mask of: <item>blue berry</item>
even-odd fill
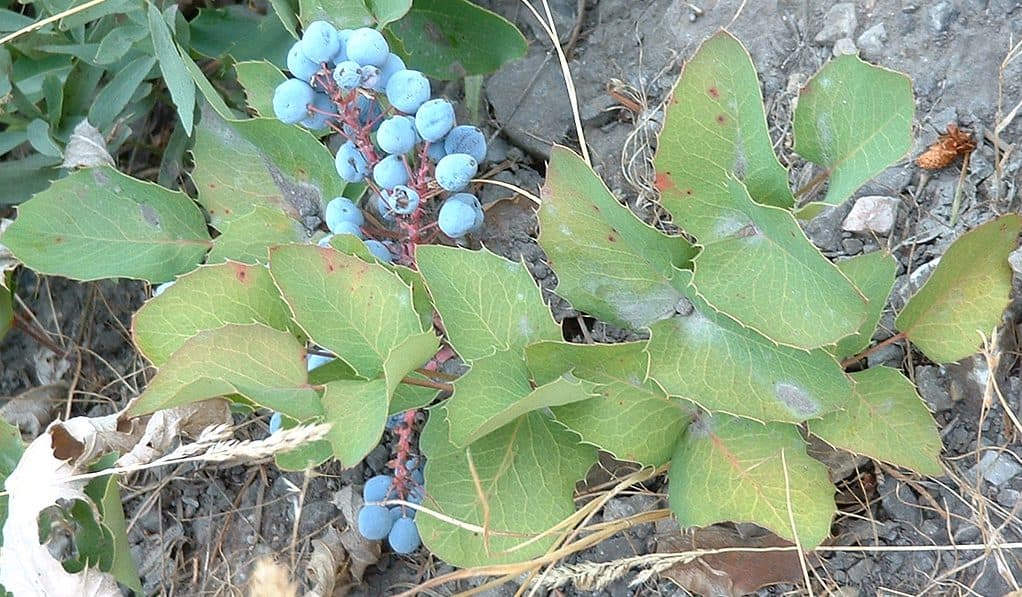
[[[361,67],[358,63],[348,60],[337,64],[333,72],[333,78],[339,87],[346,91],[350,91],[360,85],[362,76],[361,71]]]
[[[365,505],[359,510],[357,523],[360,534],[367,539],[372,540],[380,540],[386,538],[390,532],[394,521],[392,521],[391,515],[387,508],[377,505]]]
[[[388,222],[392,222],[395,221],[395,216],[384,197],[375,192],[371,199],[372,203],[375,207],[377,212],[381,218]]]
[[[279,412],[274,412],[271,417],[268,424],[269,432],[271,435],[278,432],[281,428],[282,424],[282,414]]]
[[[347,59],[356,61],[361,65],[367,65],[382,66],[386,61],[390,53],[389,47],[383,35],[374,29],[368,28],[360,28],[353,31],[346,45]]]
[[[382,262],[387,263],[393,263],[393,256],[385,244],[374,239],[364,240],[364,243],[371,254]]]
[[[393,430],[403,423],[404,419],[404,412],[399,412],[389,416],[385,424],[386,430]]]
[[[341,178],[350,183],[357,183],[362,181],[368,175],[368,164],[364,155],[356,148],[352,142],[348,141],[340,146],[335,157],[335,166]]]
[[[310,60],[317,63],[327,62],[331,61],[338,51],[340,46],[340,38],[336,29],[333,25],[325,21],[314,21],[306,28],[300,41],[302,53]]]
[[[386,93],[386,87],[391,77],[398,72],[406,69],[406,66],[402,59],[396,54],[390,53],[385,63],[380,68],[380,75],[378,80],[372,88],[375,92]]]
[[[361,126],[365,126],[371,122],[374,122],[373,131],[380,126],[382,111],[380,104],[374,99],[359,94],[356,105],[359,111],[358,120]]]
[[[452,238],[460,238],[477,227],[477,214],[473,206],[462,200],[448,198],[441,207],[437,220],[439,228],[443,233]]]
[[[418,208],[420,201],[420,195],[413,189],[404,185],[396,185],[391,192],[383,194],[384,199],[392,212],[399,215],[410,215]]]
[[[296,124],[308,116],[308,105],[314,102],[315,93],[310,85],[304,81],[297,79],[288,79],[276,87],[272,101],[275,115],[278,119],[286,124]]]
[[[311,130],[320,130],[326,128],[328,124],[336,115],[336,107],[332,100],[324,93],[316,93],[312,104],[315,110],[309,110],[307,116],[300,121],[301,125]]]
[[[388,535],[388,541],[394,552],[401,554],[409,554],[414,552],[421,544],[420,536],[415,521],[411,518],[403,517],[394,521]]]
[[[384,189],[392,189],[399,185],[403,185],[408,182],[409,178],[408,169],[401,155],[390,155],[379,161],[373,168],[373,179],[378,185]]]
[[[436,164],[438,162],[447,155],[445,147],[444,139],[443,139],[430,143],[427,149],[427,157]]]
[[[363,499],[367,502],[379,502],[385,500],[391,492],[391,488],[393,484],[394,478],[388,475],[378,475],[369,479],[366,483],[363,489]]]
[[[332,230],[342,221],[346,221],[354,224],[357,226],[363,226],[365,222],[364,216],[361,210],[350,200],[344,197],[336,197],[329,202],[326,207],[324,217],[327,227]]]
[[[435,177],[438,184],[447,191],[456,192],[465,188],[478,171],[478,162],[470,155],[461,153],[447,154],[437,164],[435,170]]]
[[[336,235],[349,234],[361,239],[365,238],[359,226],[349,221],[344,221],[342,220],[336,224],[335,228],[330,231]]]
[[[153,291],[153,298],[159,296],[172,286],[174,285],[176,281],[170,281],[157,285]]]
[[[414,114],[430,97],[431,91],[429,82],[421,72],[413,70],[400,70],[390,75],[386,85],[386,93],[388,101],[395,109],[408,114]]]
[[[455,154],[459,153],[471,155],[477,162],[481,162],[485,159],[487,148],[486,140],[481,130],[474,126],[464,125],[454,127],[444,139],[444,147],[447,154]]]
[[[368,65],[361,67],[361,75],[360,86],[367,89],[373,89],[378,85],[380,78],[380,69],[373,65]]]
[[[377,143],[384,152],[391,154],[404,154],[413,149],[418,139],[413,119],[406,116],[394,116],[383,121],[378,129],[376,139]]]
[[[353,32],[351,29],[338,30],[339,47],[336,53],[329,61],[334,64],[338,64],[348,59],[347,56],[346,45],[348,40]]]
[[[301,41],[298,41],[292,46],[287,55],[286,64],[288,69],[294,77],[307,82],[320,70],[320,65],[306,57],[301,48]]]
[[[480,201],[475,195],[468,193],[457,193],[449,196],[447,200],[459,201],[471,207],[475,215],[474,225],[470,231],[473,232],[481,228],[484,218],[484,213]]]
[[[411,476],[414,481],[420,486],[424,485],[424,474],[420,468],[415,468],[417,469],[411,470]],[[421,498],[419,501],[414,503],[421,503]],[[413,489],[413,494],[415,493],[415,489]]]
[[[443,138],[455,125],[455,116],[453,104],[447,100],[439,98],[424,102],[416,112],[416,128],[422,138],[427,141],[434,142]]]

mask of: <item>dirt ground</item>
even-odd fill
[[[654,200],[649,162],[665,99],[685,59],[711,34],[724,26],[746,45],[760,74],[772,139],[797,188],[814,174],[791,150],[790,118],[798,88],[836,52],[857,52],[865,59],[912,76],[916,100],[916,145],[911,155],[859,190],[855,196],[882,195],[898,199],[896,226],[888,237],[843,232],[842,222],[855,200],[822,214],[805,227],[812,240],[833,260],[887,248],[900,261],[892,308],[896,310],[957,235],[999,214],[1020,209],[1017,190],[1022,124],[1011,112],[1022,99],[1022,59],[1001,67],[1013,43],[1022,38],[1022,3],[1006,0],[911,1],[860,0],[843,16],[820,0],[717,1],[551,0],[550,8],[569,57],[586,136],[597,169],[618,197],[646,217]],[[869,362],[903,368],[916,382],[942,430],[946,477],[920,478],[863,460],[846,459],[833,465],[842,512],[833,527],[834,546],[916,546],[902,551],[821,551],[813,582],[816,594],[864,595],[1005,595],[1022,584],[1022,440],[997,399],[984,404],[984,393],[996,383],[1009,408],[1019,414],[1022,398],[1019,358],[1019,280],[1000,340],[1003,356],[993,370],[982,354],[950,366],[935,366],[895,345],[870,357]],[[389,448],[384,444],[353,470],[326,465],[312,475],[282,474],[270,463],[153,471],[125,479],[123,493],[133,553],[141,571],[146,594],[239,594],[258,555],[272,554],[302,570],[313,541],[331,527],[346,527],[337,492],[384,470]],[[0,395],[13,395],[29,387],[61,380],[74,388],[74,413],[103,414],[116,410],[145,383],[145,366],[131,349],[127,327],[148,291],[139,283],[74,284],[60,279],[39,279],[23,273],[20,292],[42,326],[63,345],[83,348],[82,368],[62,371],[39,342],[15,330],[1,345]],[[534,190],[541,182],[550,144],[577,145],[566,91],[552,46],[527,9],[517,0],[477,1],[517,23],[530,40],[529,55],[486,79],[482,126],[494,135],[488,158],[497,179]],[[547,291],[555,284],[535,239],[538,225],[527,201],[504,201],[509,191],[486,186],[481,196],[489,208],[483,243],[509,258],[522,258]],[[423,551],[412,557],[380,555],[349,594],[380,595],[403,591],[452,569]],[[982,140],[961,183],[961,208],[954,226],[949,225],[961,165],[925,176],[910,160],[955,121]],[[605,562],[654,552],[669,525],[637,526],[580,555],[575,561]],[[560,595],[686,595],[672,583],[656,577],[631,587],[635,575],[625,575],[597,593],[566,585]],[[600,516],[607,520],[665,506],[661,485],[653,482],[641,492],[613,499]],[[574,310],[548,292],[556,316],[571,334],[578,329]],[[262,438],[266,433],[266,419],[247,419],[240,433]],[[610,341],[627,335],[597,324],[592,333]],[[464,582],[433,590],[442,596],[475,586]],[[487,595],[513,595],[516,584],[485,590]],[[780,585],[759,594],[800,593],[792,585]],[[454,83],[442,92],[458,99],[463,90]],[[885,315],[880,328],[893,329],[893,310]]]

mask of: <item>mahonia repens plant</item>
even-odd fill
[[[202,214],[188,198],[103,168],[78,172],[70,185],[27,202],[2,240],[31,268],[83,278],[134,277],[158,283],[176,280],[135,314],[135,344],[159,371],[128,410],[134,416],[222,395],[278,413],[274,427],[324,420],[334,426],[326,439],[277,457],[282,468],[301,469],[333,458],[350,467],[362,460],[390,429],[396,446],[389,473],[367,481],[357,524],[362,534],[405,554],[423,546],[458,567],[520,562],[546,552],[559,538],[549,531],[574,513],[573,489],[604,453],[651,468],[669,464],[669,506],[684,527],[739,520],[756,523],[811,550],[827,537],[836,506],[826,467],[806,452],[806,433],[837,447],[929,475],[942,473],[935,422],[906,376],[890,367],[846,370],[870,346],[893,285],[896,261],[878,252],[832,264],[805,237],[797,221],[843,200],[910,149],[913,102],[909,78],[844,55],[824,66],[803,88],[794,116],[795,151],[820,167],[827,184],[818,204],[798,201],[772,149],[754,65],[742,45],[724,31],[708,40],[685,66],[667,108],[654,162],[661,204],[684,235],[666,233],[641,221],[614,197],[588,164],[567,148],[554,147],[541,193],[539,243],[558,279],[557,293],[580,311],[646,339],[618,344],[567,343],[527,268],[484,249],[465,249],[483,221],[471,181],[486,153],[475,130],[457,128],[449,101],[431,97],[428,79],[396,64],[383,36],[312,23],[288,57],[291,79],[266,63],[237,65],[257,118],[238,120],[211,101],[196,131],[194,186],[217,237],[207,235]],[[897,331],[933,362],[952,362],[974,353],[1007,306],[1011,275],[1006,256],[1016,245],[1022,218],[1008,214],[965,234],[952,245],[929,280],[897,314]],[[138,250],[121,265],[67,231],[84,209],[124,218],[117,230]],[[323,243],[302,233],[317,212],[334,235]],[[455,353],[468,369],[455,379],[437,372]],[[299,191],[311,186],[330,201],[310,208]],[[342,137],[333,155],[317,139],[325,132]],[[88,207],[71,209],[65,196],[89,197]],[[246,177],[226,176],[224,162],[246,169]]]

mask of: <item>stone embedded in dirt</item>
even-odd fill
[[[897,198],[877,195],[858,198],[842,224],[843,230],[855,233],[871,233],[883,236],[890,234],[895,222],[899,200]]]
[[[988,450],[984,454],[979,463],[969,470],[972,476],[978,475],[993,485],[999,487],[1005,484],[1012,479],[1022,473],[1022,467],[1011,453]]]
[[[853,40],[847,37],[837,40],[833,47],[832,52],[835,57],[839,57],[845,55],[857,55],[858,50]]]
[[[935,4],[928,9],[927,20],[928,24],[933,32],[938,34],[946,31],[951,21],[956,15],[956,10],[951,2],[945,0]]]
[[[825,14],[823,27],[814,39],[814,43],[821,45],[833,44],[840,39],[852,37],[857,26],[857,20],[855,10],[855,4],[851,2],[842,2],[833,5]]]
[[[879,489],[881,496],[881,504],[891,519],[907,524],[912,527],[918,527],[923,521],[923,512],[920,508],[917,496],[908,485],[888,475]]]
[[[888,39],[887,31],[884,23],[879,23],[869,28],[857,38],[857,46],[862,50],[863,56],[870,58],[876,58],[880,57]]]
[[[842,238],[840,224],[842,220],[848,213],[849,207],[846,203],[841,205],[823,209],[819,214],[807,223],[804,228],[806,234],[813,243],[824,252],[832,252],[840,250]]]
[[[1011,268],[1016,274],[1022,275],[1022,249],[1017,249],[1009,254],[1008,261]]]
[[[951,409],[954,405],[947,387],[948,383],[943,367],[929,366],[916,367],[915,374],[918,391],[932,412],[939,412]]]

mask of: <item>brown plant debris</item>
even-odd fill
[[[958,156],[965,156],[975,150],[976,145],[971,132],[960,129],[956,124],[952,123],[947,126],[946,132],[940,135],[935,143],[916,159],[917,165],[924,169],[935,170],[944,168],[951,164]]]

